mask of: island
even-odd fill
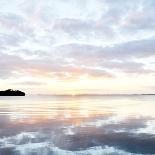
[[[25,93],[21,91],[17,90],[7,89],[9,90],[1,91],[0,92],[0,96],[25,96]]]

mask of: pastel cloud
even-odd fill
[[[155,33],[154,29],[155,23],[154,17],[155,9],[153,0],[138,0],[135,4],[135,0],[129,0],[125,1],[121,0],[116,1],[114,0],[88,0],[84,1],[80,0],[67,0],[64,4],[64,0],[52,1],[47,0],[43,1],[36,1],[38,0],[21,1],[17,0],[13,2],[5,1],[1,1],[0,24],[0,78],[3,79],[14,78],[18,76],[39,76],[41,79],[43,76],[58,79],[68,79],[73,78],[77,79],[82,76],[86,76],[96,78],[112,78],[119,77],[119,73],[129,76],[130,74],[145,75],[149,75],[154,76],[155,68],[153,59],[155,56]]]

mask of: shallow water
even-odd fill
[[[120,96],[37,96],[15,97],[0,97],[0,155],[96,155],[128,155],[155,154],[155,96],[151,95],[127,95],[123,96],[119,95]]]

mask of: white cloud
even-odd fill
[[[121,0],[116,1],[112,0],[106,0],[102,1],[98,0],[88,0],[84,1],[80,0],[68,0],[64,2],[63,0],[53,1],[48,0],[42,1],[33,0],[21,1],[17,0],[13,2],[5,1],[1,1],[0,10],[0,45],[1,47],[0,56],[2,60],[0,63],[2,67],[0,71],[1,78],[14,77],[18,72],[21,75],[34,74],[39,75],[42,71],[44,76],[61,77],[77,77],[81,74],[96,77],[115,77],[116,72],[121,72],[127,74],[154,74],[154,69],[147,67],[150,62],[136,61],[139,59],[151,57],[155,55],[154,36],[155,36],[154,25],[154,15],[155,9],[153,0],[138,0],[135,4],[134,0],[129,0],[125,1]]]

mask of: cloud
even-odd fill
[[[25,60],[24,58],[17,56],[13,55],[3,54],[1,52],[0,59],[2,59],[4,60],[0,62],[0,66],[1,72],[0,71],[1,77],[2,78],[7,78],[14,76],[14,75],[18,76],[23,76],[24,74],[28,75],[41,76],[47,76],[55,78],[64,78],[80,77],[81,75],[85,75],[85,74],[89,76],[96,77],[100,76],[107,77],[111,77],[112,75],[102,69],[98,70],[85,67],[79,67],[75,65],[73,65],[65,64],[64,62],[60,63],[61,62],[55,62],[57,61],[53,59],[49,59],[31,60]]]
[[[154,72],[154,70],[148,69],[145,68],[145,64],[144,63],[140,63],[136,61],[137,59],[148,58],[154,56],[155,56],[155,53],[154,38],[149,38],[151,39],[128,42],[111,46],[104,47],[91,45],[83,44],[73,44],[63,45],[56,48],[56,52],[54,54],[59,56],[61,59],[63,56],[64,60],[67,58],[72,62],[70,63],[74,63],[78,65],[86,65],[86,66],[99,68],[112,70],[115,69],[121,70],[122,72],[133,73],[143,74],[144,73],[149,73]],[[63,53],[62,57],[61,53]]]
[[[25,51],[25,56],[27,53],[27,57],[30,53],[31,56],[33,52],[34,57],[28,57],[25,59],[22,55],[15,53],[14,54],[0,53],[1,63],[0,61],[1,70],[1,74],[3,78],[5,78],[10,75],[17,74],[17,73],[22,75],[24,74],[41,75],[50,76],[54,78],[65,78],[65,79],[73,77],[79,77],[82,75],[87,75],[93,77],[115,77],[114,71],[117,70],[123,73],[132,74],[132,73],[137,74],[141,74],[154,73],[154,70],[146,67],[144,63],[137,62],[137,59],[148,58],[155,55],[154,38],[149,38],[151,39],[128,42],[111,46],[104,47],[84,44],[69,44],[52,47],[50,51],[42,52],[46,54],[40,55],[42,51],[31,51],[27,50],[30,52]]]
[[[123,43],[117,44],[115,44],[111,46],[101,47],[103,46],[97,46],[86,44],[71,44],[59,46],[58,49],[60,52],[64,51],[64,53],[69,55],[72,57],[86,58],[86,60],[90,58],[90,59],[95,58],[101,58],[110,60],[114,59],[118,59],[123,60],[135,58],[141,58],[153,56],[155,55],[155,48],[154,43],[155,39],[154,37],[150,37],[152,38],[147,39],[131,41]]]
[[[113,31],[112,27],[108,25],[108,26],[106,25],[102,22],[101,21],[89,20],[76,19],[62,18],[64,19],[59,19],[54,21],[54,24],[52,30],[57,31],[61,31],[65,33],[75,40],[89,40],[91,38],[99,38],[101,39],[108,38],[112,37],[111,38],[115,36],[115,32]]]
[[[151,0],[145,1],[138,0],[137,2],[126,0],[128,1],[118,0],[117,2],[113,0],[106,0],[102,1],[96,0],[77,1],[69,0],[65,4],[62,0],[54,1],[39,1],[34,0],[30,1],[16,1],[10,6],[8,2],[4,1],[3,3],[5,9],[2,8],[0,14],[0,42],[1,46],[0,57],[0,74],[2,79],[18,76],[30,75],[31,76],[45,76],[62,79],[78,78],[82,76],[86,76],[104,78],[102,77],[111,78],[119,76],[119,73],[130,74],[154,74],[154,69],[148,67],[149,62],[139,61],[138,60],[155,56],[155,48],[154,44],[155,40],[153,26],[154,28],[154,1]]]
[[[35,86],[42,85],[46,85],[46,83],[44,82],[30,81],[24,81],[22,82],[16,82],[12,84],[17,85],[24,85]]]
[[[131,12],[123,19],[122,24],[123,28],[127,29],[128,30],[130,29],[131,31],[135,31],[148,30],[146,29],[151,30],[151,29],[153,30],[155,26],[155,19],[154,14],[155,12],[154,3],[155,5],[154,1],[150,0],[148,1],[139,1],[139,3],[137,3],[137,8]],[[149,24],[148,22],[149,20]]]

